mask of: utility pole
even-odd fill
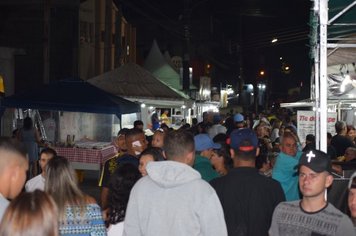
[[[50,69],[50,11],[51,1],[49,0],[43,0],[44,12],[44,17],[43,40],[43,60],[44,58],[43,65],[43,83],[45,84],[49,84],[50,78],[49,67]]]
[[[184,0],[184,11],[183,15],[184,33],[183,55],[183,91],[189,91],[190,85],[190,77],[189,79],[190,74],[189,70],[190,62],[190,57],[189,53],[190,47],[190,36],[191,38],[190,31],[190,19],[192,10],[190,4],[190,0]]]
[[[104,41],[104,72],[110,71],[111,70],[111,66],[112,58],[111,60],[112,44],[112,15],[113,17],[112,10],[112,0],[106,0],[105,3],[105,25],[104,30],[105,28]]]

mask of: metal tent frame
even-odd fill
[[[314,5],[312,13],[311,32],[311,44],[312,50],[311,55],[314,56],[314,76],[312,77],[311,90],[311,99],[315,101],[316,129],[316,147],[325,152],[327,151],[327,133],[324,131],[327,130],[327,111],[328,103],[327,92],[328,88],[327,79],[327,75],[328,57],[340,49],[345,48],[356,48],[356,36],[350,37],[351,34],[356,32],[356,0],[314,0]],[[332,50],[328,53],[328,49]],[[329,18],[329,13],[331,17]]]

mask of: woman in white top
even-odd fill
[[[136,166],[129,163],[124,163],[118,167],[118,168],[114,173],[111,178],[109,186],[108,209],[106,224],[108,228],[107,235],[110,236],[121,236],[123,233],[124,220],[127,206],[129,200],[130,192],[132,188],[137,181],[141,176],[141,174]]]

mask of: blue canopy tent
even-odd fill
[[[28,109],[51,110],[95,113],[114,114],[120,119],[122,114],[136,113],[140,111],[140,106],[137,104],[120,97],[112,95],[82,80],[65,80],[54,82],[35,89],[12,95],[4,98],[1,102],[1,116],[6,108],[23,108]]]

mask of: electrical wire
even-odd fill
[[[255,34],[251,34],[252,37],[268,36],[268,35],[272,36],[287,33],[292,32],[296,32],[305,31],[307,28],[307,26],[296,26],[292,27],[280,28],[277,29],[269,30],[261,32],[259,32]]]
[[[251,44],[261,42],[271,42],[272,39],[275,38],[279,41],[296,37],[304,36],[308,35],[309,32],[307,31],[303,31],[305,32],[300,32],[293,34],[277,35],[274,37],[265,37],[252,40],[249,40],[250,45]],[[250,36],[249,37],[250,39]]]
[[[184,33],[173,29],[172,28],[171,26],[167,25],[161,21],[157,20],[153,18],[148,14],[144,12],[144,11],[140,9],[134,4],[129,0],[121,0],[121,2],[125,5],[138,13],[151,21],[156,24],[160,26],[173,35],[181,39],[184,39]]]
[[[150,8],[166,19],[168,20],[173,24],[178,24],[181,23],[177,20],[172,19],[172,18],[165,14],[158,8],[152,4],[154,2],[149,2],[149,3],[145,0],[141,0],[141,4],[142,2],[144,6],[145,5],[149,8]]]

